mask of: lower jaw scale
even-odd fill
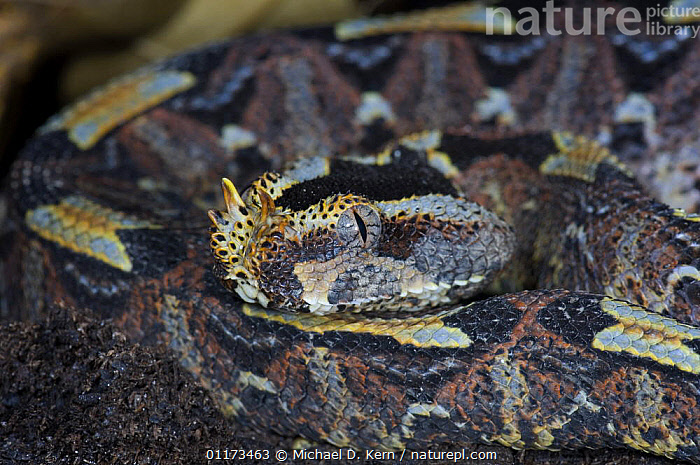
[[[250,303],[254,303],[258,301],[258,295],[259,293],[257,289],[249,284],[245,283],[240,283],[236,289],[236,290],[240,297],[245,301]]]
[[[309,313],[321,314],[321,315],[329,313],[333,309],[333,305],[320,302],[307,302],[309,307]]]

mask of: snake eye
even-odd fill
[[[357,226],[359,230],[359,233],[361,236],[363,244],[367,242],[367,229],[365,224],[361,217],[356,213],[358,212],[353,211],[354,218],[356,222]]]
[[[360,246],[364,248],[369,248],[374,244],[381,234],[381,221],[378,212],[370,206],[365,204],[359,204],[345,211],[339,218],[337,224],[337,232],[341,241],[347,245],[352,246]]]

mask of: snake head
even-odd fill
[[[493,213],[443,187],[444,192],[392,196],[391,190],[402,192],[390,183],[399,168],[391,166],[380,168],[360,163],[343,163],[343,169],[358,170],[356,174],[333,173],[331,163],[307,162],[303,165],[323,172],[310,174],[303,168],[293,169],[282,175],[267,172],[240,196],[229,180],[222,181],[226,211],[209,211],[212,222],[211,247],[216,262],[215,273],[224,285],[247,301],[286,311],[325,313],[339,311],[402,312],[449,304],[480,291],[489,283],[507,262],[514,248],[513,230]],[[437,184],[424,176],[433,176],[430,171],[411,174],[432,186]],[[403,191],[412,189],[410,178],[407,183]],[[375,176],[374,169],[380,169],[380,176]]]

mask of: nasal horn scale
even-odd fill
[[[216,210],[209,210],[208,215],[216,228],[222,232],[226,232],[230,230],[231,222],[243,221],[251,216],[245,203],[235,187],[231,180],[227,178],[223,178],[221,184],[227,212],[223,212]]]
[[[234,207],[245,208],[245,204],[231,180],[227,178],[223,178],[221,184],[225,202],[229,215],[233,215]]]
[[[259,298],[255,282],[246,266],[247,260],[247,248],[254,230],[252,223],[256,217],[255,208],[248,207],[229,178],[223,178],[221,182],[226,211],[209,210],[208,215],[214,225],[210,230],[210,245],[215,261],[214,273],[223,283],[227,288],[238,293],[243,299],[249,302],[257,301],[262,303],[267,301],[262,294]],[[250,200],[248,192],[243,194]]]

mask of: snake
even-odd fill
[[[389,451],[486,443],[524,449],[628,448],[700,464],[700,218],[655,200],[599,136],[598,129],[655,131],[642,108],[631,122],[611,115],[630,102],[600,88],[595,100],[588,92],[605,84],[588,78],[585,70],[609,71],[599,61],[613,62],[616,49],[606,36],[586,43],[575,37],[513,43],[462,32],[373,32],[366,37],[339,39],[332,28],[245,37],[184,53],[111,82],[50,119],[28,143],[10,173],[10,250],[2,269],[9,274],[8,301],[27,316],[38,315],[57,302],[110,318],[132,341],[166,344],[234,421],[254,429],[346,447]],[[556,98],[522,90],[522,81],[501,82],[479,59],[491,58],[490,67],[511,66],[512,58]],[[700,62],[698,44],[677,42],[674,58],[685,57],[688,70]],[[662,86],[667,102],[679,102],[676,78],[672,75]],[[659,128],[677,128],[686,123],[659,118]],[[632,44],[618,45],[634,57]]]

